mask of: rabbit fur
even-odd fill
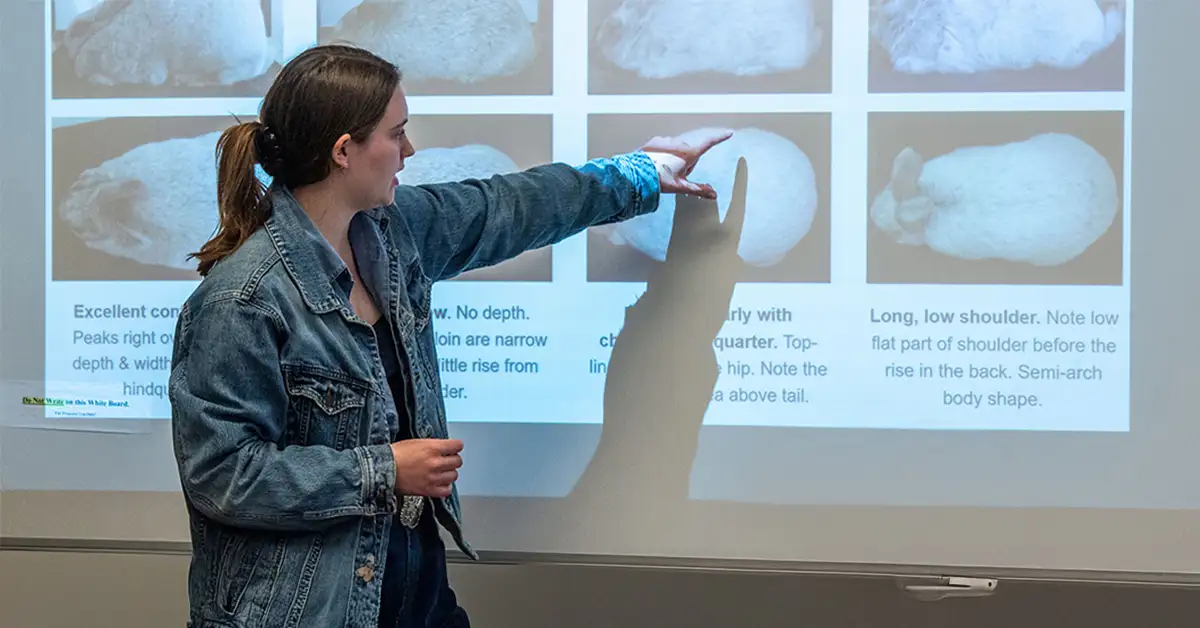
[[[811,0],[756,0],[752,9],[740,0],[625,0],[603,21],[596,34],[597,43],[604,56],[620,68],[636,72],[641,78],[662,79],[707,72],[715,72],[738,76],[766,75],[803,68],[820,46],[824,35],[822,29],[815,25]]]
[[[1071,134],[1043,133],[1022,141],[993,146],[972,146],[957,149],[926,162],[913,148],[904,148],[893,161],[892,180],[874,199],[869,211],[871,221],[899,244],[925,245],[942,254],[966,260],[996,259],[1042,266],[1059,266],[1079,256],[1107,231],[1115,219],[1119,203],[1118,183],[1110,163],[1090,145]]]
[[[420,150],[405,160],[404,168],[396,176],[402,185],[416,185],[464,181],[470,179],[485,179],[497,174],[505,174],[518,171],[518,166],[506,154],[490,146],[478,144],[468,144],[454,147],[433,147]]]
[[[350,42],[369,49],[398,65],[409,81],[444,80],[468,84],[517,74],[531,66],[538,52],[532,25],[526,12],[518,0],[368,0],[346,13],[335,27],[331,40]]]
[[[220,131],[193,137],[172,139],[143,144],[83,172],[70,187],[59,207],[59,215],[88,247],[108,254],[133,260],[143,264],[194,270],[194,263],[189,263],[187,255],[198,250],[214,233],[219,221],[215,150]]]
[[[889,54],[896,71],[912,74],[940,73],[947,74],[969,74],[1000,70],[1024,70],[1039,66],[1063,69],[1076,68],[1114,43],[1124,28],[1124,9],[1116,5],[1102,11],[1096,0],[872,0],[871,33]]]
[[[274,47],[267,35],[265,19],[259,0],[107,0],[76,17],[65,33],[64,44],[79,76],[94,84],[109,86],[122,85],[223,86],[258,77],[265,73],[275,61]]]
[[[710,183],[718,195],[719,216],[723,220],[728,210],[739,158],[745,157],[749,171],[744,222],[738,248],[738,256],[750,266],[769,267],[778,264],[809,232],[816,212],[818,197],[815,172],[807,155],[791,141],[779,135],[757,128],[737,129],[731,138],[713,147],[698,162],[688,179]],[[631,246],[657,261],[665,261],[673,227],[675,200],[674,195],[664,195],[658,210],[618,224],[610,231],[609,240],[619,246]],[[679,136],[685,141],[700,141],[719,129],[700,128]]]

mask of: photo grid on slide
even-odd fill
[[[730,293],[700,288],[674,297],[663,318],[684,324],[706,307],[720,307],[723,323],[710,342],[718,376],[703,424],[729,426],[1128,432],[1129,428],[1130,198],[1133,0],[1064,0],[1004,20],[1004,1],[775,0],[749,12],[736,0],[198,0],[182,3],[46,0],[47,54],[46,417],[54,418],[168,419],[166,388],[176,315],[200,279],[189,257],[213,234],[217,223],[215,145],[222,129],[256,117],[259,101],[286,60],[313,44],[345,42],[369,48],[402,68],[416,153],[398,175],[403,184],[416,185],[510,173],[553,161],[573,164],[637,150],[654,136],[699,137],[706,129],[731,128],[735,135],[701,160],[691,178],[717,188],[719,215],[726,214],[738,157],[748,160],[746,204]],[[629,308],[672,263],[704,269],[706,253],[675,238],[677,198],[667,196],[657,213],[598,227],[491,267],[471,271],[435,287],[433,313],[448,417],[457,422],[601,424],[608,362]]]

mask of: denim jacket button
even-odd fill
[[[375,570],[374,572],[375,558],[372,554],[366,557],[366,563],[356,570],[356,574],[365,582],[369,583],[374,578]]]
[[[356,572],[357,574],[364,582],[369,583],[373,579],[374,575],[374,568],[368,565],[362,565]]]

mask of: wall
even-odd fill
[[[1200,610],[1200,589],[1003,582],[992,598],[921,604],[903,596],[891,580],[581,567],[454,566],[454,582],[477,628],[634,628],[647,627],[826,628],[1123,628],[1196,627]],[[48,552],[0,551],[0,626],[7,628],[159,628],[184,626],[186,603],[184,592],[186,557],[175,555],[96,554]]]

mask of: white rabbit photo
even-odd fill
[[[272,0],[54,0],[52,38],[55,44],[51,58],[54,96],[58,98],[86,98],[262,96],[280,66],[281,38],[280,17],[271,13]]]
[[[711,184],[717,193],[717,215],[723,222],[728,211],[738,160],[745,157],[748,170],[746,208],[736,251],[743,267],[739,281],[767,283],[828,283],[830,268],[829,178],[830,174],[830,116],[822,114],[594,115],[589,117],[589,155],[601,155],[636,148],[638,133],[649,137],[662,130],[685,139],[704,136],[716,128],[733,130],[733,137],[714,147],[700,159],[688,178]],[[656,212],[617,224],[589,229],[588,243],[588,280],[594,282],[644,282],[654,267],[666,261],[668,248],[673,237],[676,196],[665,196]]]
[[[709,93],[828,93],[832,84],[832,0],[756,0],[753,4],[738,0],[589,0],[588,15],[589,24],[588,75],[590,94]]]
[[[553,0],[318,0],[318,43],[349,43],[366,48],[401,67],[407,93],[411,95],[543,95],[552,93],[553,41]]]
[[[1053,91],[1122,91],[1126,86],[1127,4],[1123,0],[890,0],[862,0],[870,2],[870,92]]]
[[[56,120],[52,135],[52,272],[54,280],[197,280],[196,264],[186,256],[198,250],[214,233],[218,224],[215,149],[221,130],[237,122],[232,116],[173,118],[114,118],[82,121]]]
[[[868,210],[868,281],[872,283],[937,283],[1111,285],[1122,280],[1123,117],[1120,112],[1026,112],[1004,113],[871,114]]]

